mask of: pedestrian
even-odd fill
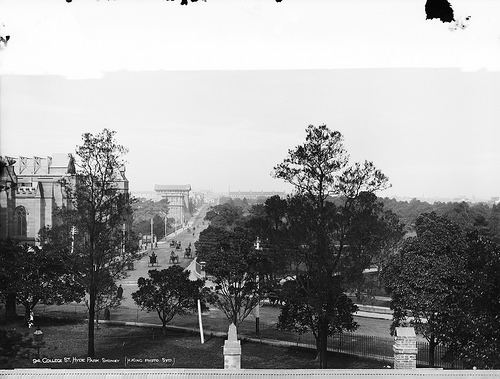
[[[106,307],[104,312],[104,316],[105,320],[109,321],[110,319],[110,309],[107,307]]]
[[[120,299],[122,298],[123,293],[123,289],[121,284],[120,284],[117,290],[117,298]]]

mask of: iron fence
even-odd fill
[[[328,346],[329,351],[342,353],[380,360],[389,364],[393,362],[394,358],[393,348],[394,342],[394,338],[363,335],[354,333],[340,333],[329,337]],[[434,363],[435,367],[439,367],[451,369],[463,369],[463,363],[456,361],[449,362],[443,358],[446,352],[446,347],[441,345],[435,346],[435,356]],[[426,341],[417,341],[417,365],[422,366],[429,366],[429,343]],[[308,333],[298,336],[296,341],[297,345],[313,348],[317,346],[313,335]]]
[[[328,337],[328,351],[353,355],[380,360],[387,364],[392,364],[394,357],[393,349],[394,339],[390,337],[371,336],[354,333],[342,333]],[[281,345],[298,346],[312,349],[316,349],[316,342],[312,333],[306,333],[299,335],[291,332],[279,331],[273,323],[260,327],[260,338],[264,340],[275,341]],[[146,312],[136,308],[119,307],[112,310],[111,320],[118,320],[127,321],[131,324],[138,323],[158,324],[158,317],[155,312]],[[38,314],[56,317],[68,317],[84,320],[88,315],[88,309],[82,304],[74,304],[61,307],[50,307],[40,306],[36,309]],[[462,369],[463,365],[459,362],[449,362],[442,359],[446,351],[446,346],[438,345],[435,349],[435,366],[444,368],[457,369]],[[417,358],[417,366],[429,366],[428,358],[429,346],[428,342],[423,340],[417,340],[418,351]],[[196,315],[177,317],[173,324],[181,328],[198,329],[198,323]],[[245,320],[238,329],[238,334],[242,337],[256,337],[255,324],[254,320]],[[227,321],[223,318],[214,317],[211,321],[211,332],[227,332]],[[101,314],[100,319],[105,315]],[[210,330],[205,332],[210,334]]]

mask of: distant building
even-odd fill
[[[180,225],[184,225],[186,221],[186,214],[189,208],[189,192],[191,191],[191,187],[189,184],[183,185],[160,185],[156,184],[155,187],[155,192],[163,199],[168,200],[169,204],[169,210],[168,217],[175,218],[175,223]]]
[[[255,191],[257,192],[249,191],[235,191],[231,192],[231,190],[228,194],[229,197],[233,199],[245,199],[243,198],[250,199],[267,198],[278,195],[281,199],[286,197],[286,193],[284,192],[266,191]]]
[[[161,199],[162,198],[158,198],[158,194],[153,191],[134,191],[130,194],[136,198],[140,199],[140,198],[148,200],[157,201]]]

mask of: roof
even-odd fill
[[[178,185],[161,185],[155,184],[155,191],[189,191],[192,189],[191,188],[190,184]]]

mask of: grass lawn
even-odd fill
[[[16,359],[0,368],[14,367],[19,368],[125,368],[163,368],[167,367],[186,368],[223,368],[223,352],[224,338],[213,337],[208,339],[201,345],[199,335],[169,330],[165,336],[160,329],[102,324],[95,330],[95,342],[96,362],[87,362],[87,326],[84,322],[72,320],[41,319],[39,324],[44,333],[45,346],[40,350],[40,361],[36,361],[36,350],[31,359]],[[287,348],[243,341],[241,367],[246,368],[298,369],[317,368],[319,363],[315,359],[315,352],[294,347]],[[356,368],[382,368],[383,364],[378,361],[331,353],[329,357],[329,368],[349,369]],[[28,333],[28,329],[19,324],[13,325],[2,325],[2,327],[15,327],[18,331]]]

